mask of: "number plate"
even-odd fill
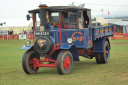
[[[49,36],[50,33],[48,32],[36,32],[36,35],[45,35]]]

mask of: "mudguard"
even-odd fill
[[[105,36],[104,38],[97,40],[93,42],[93,52],[96,53],[100,53],[104,52],[104,45],[105,41],[107,38]]]
[[[73,57],[74,62],[75,61],[79,61],[79,58],[78,51],[75,45],[63,44],[65,45],[61,45],[60,48],[61,49],[66,49],[68,50],[72,53]]]
[[[26,50],[30,49],[33,45],[27,46],[25,45],[21,47],[21,50]]]

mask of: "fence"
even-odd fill
[[[127,40],[128,38],[128,33],[114,33],[114,36],[111,36],[111,39],[114,40]],[[0,33],[0,38],[1,40],[14,39],[19,39],[19,36],[22,35],[24,34],[15,34],[11,35],[5,34],[7,35],[1,35]],[[27,34],[24,35],[26,35],[26,39],[31,39],[29,40],[33,39],[33,34],[31,33]]]
[[[13,39],[31,39],[29,40],[33,39],[33,34],[31,33],[27,34],[18,34],[8,35],[10,34],[2,35],[0,33],[0,40],[4,40]],[[19,38],[20,35],[25,35],[25,38]]]
[[[111,39],[116,40],[127,40],[128,38],[128,33],[114,33],[114,36],[111,37]]]

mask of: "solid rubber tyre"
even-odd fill
[[[100,57],[101,63],[108,63],[110,55],[110,47],[108,41],[105,41],[104,46],[104,52],[102,53],[100,53]]]
[[[58,54],[57,61],[57,69],[58,73],[62,75],[67,74],[69,74],[71,72],[73,64],[73,57],[70,51],[66,50],[64,50],[60,51],[60,53]],[[69,63],[69,64],[68,65],[68,63]]]
[[[38,66],[35,71],[33,68],[33,67],[30,66],[30,59],[35,58],[40,59],[40,58],[37,52],[33,51],[27,51],[29,52],[26,51],[23,56],[22,61],[22,65],[23,69],[26,74],[33,74],[37,73],[37,72],[39,68]]]
[[[100,53],[95,53],[95,57],[97,64],[101,64],[101,62]]]

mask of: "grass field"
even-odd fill
[[[40,68],[37,74],[31,75],[29,75],[25,74],[22,68],[22,55],[23,55],[25,51],[20,49],[24,42],[23,40],[0,40],[0,85],[128,85],[128,40],[111,40],[111,48],[110,59],[109,63],[105,64],[96,64],[95,58],[91,59],[87,59],[82,57],[80,57],[80,59],[82,61],[74,62],[73,70],[72,68],[71,74],[67,75],[59,75],[56,68],[49,68],[43,67],[45,68]]]

